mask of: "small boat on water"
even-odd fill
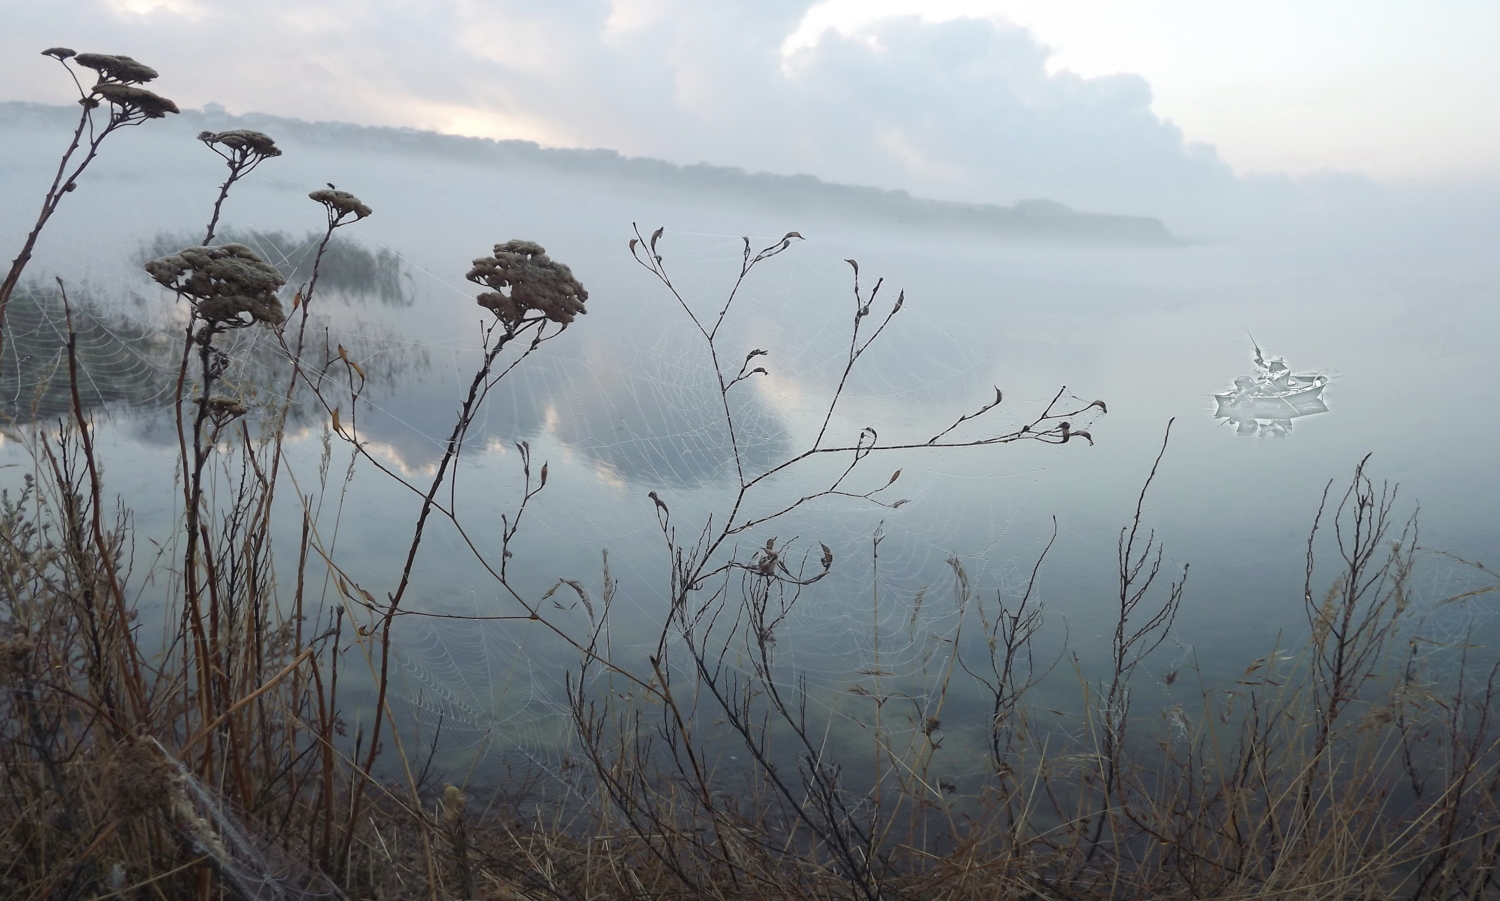
[[[1287,375],[1282,387],[1253,381],[1249,391],[1241,389],[1214,395],[1217,405],[1216,418],[1289,419],[1328,411],[1321,394],[1329,379],[1326,375]]]
[[[1329,380],[1328,376],[1320,374],[1298,375],[1281,359],[1266,361],[1258,345],[1254,345],[1257,374],[1241,376],[1235,379],[1233,390],[1214,394],[1216,405],[1215,418],[1226,419],[1236,424],[1238,434],[1272,434],[1282,437],[1290,431],[1292,418],[1328,412],[1322,393]]]

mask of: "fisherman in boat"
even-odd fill
[[[1261,393],[1257,381],[1249,376],[1240,376],[1235,379],[1235,394],[1232,402],[1237,405],[1243,401],[1248,401]]]
[[[1328,409],[1321,399],[1321,393],[1328,380],[1326,375],[1295,375],[1283,358],[1267,360],[1256,343],[1254,360],[1256,372],[1234,378],[1232,391],[1214,394],[1217,403],[1216,416],[1234,424],[1236,434],[1285,437],[1291,433],[1293,418],[1324,412]]]
[[[1283,361],[1278,359],[1270,362],[1267,366],[1266,385],[1268,394],[1285,392],[1292,390],[1292,373],[1290,367]]]

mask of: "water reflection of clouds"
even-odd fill
[[[719,391],[706,356],[685,333],[617,322],[601,324],[610,338],[575,333],[528,360],[495,385],[466,439],[475,448],[524,440],[546,427],[558,440],[589,457],[616,478],[652,485],[697,485],[724,474],[735,460]],[[437,461],[457,415],[459,395],[479,357],[474,350],[433,348],[361,313],[367,294],[387,303],[403,294],[409,274],[388,266],[383,280],[341,278],[356,267],[339,265],[324,273],[323,290],[307,329],[303,368],[324,371],[322,386],[326,403],[340,408],[361,437],[406,472],[423,471]],[[176,433],[164,419],[172,407],[182,346],[171,316],[132,316],[123,310],[124,299],[75,295],[74,327],[79,333],[79,382],[84,406],[130,413],[131,432],[149,443],[173,442]],[[0,381],[6,418],[18,422],[66,415],[72,405],[64,356],[66,318],[59,292],[38,289],[18,295],[12,306]],[[261,329],[227,332],[218,342],[232,362],[224,375],[225,387],[270,402],[291,373],[284,347]],[[786,428],[750,384],[730,392],[742,461],[751,470],[763,469],[785,451]],[[340,347],[367,375],[358,402],[350,403],[344,370],[333,362]],[[289,411],[288,424],[295,429],[323,418],[323,405],[305,396]],[[451,302],[444,297],[422,297],[426,307]],[[276,244],[277,235],[257,235],[258,244]],[[351,244],[343,254],[373,255]],[[295,314],[285,337],[294,342]],[[552,422],[544,423],[543,410],[552,410]]]
[[[591,459],[617,478],[648,485],[697,485],[723,474],[734,459],[716,382],[710,373],[688,369],[665,374],[647,358],[626,363],[600,350],[601,342],[570,334],[542,356],[528,360],[495,385],[465,439],[469,447],[483,449],[527,439],[545,431],[562,444]],[[358,423],[361,439],[377,442],[407,470],[420,470],[438,459],[457,415],[460,382],[467,380],[466,368],[477,365],[477,353],[454,353],[451,364],[422,375],[402,374],[398,384],[372,386],[361,402]],[[785,444],[785,427],[751,390],[731,392],[731,402],[741,428],[737,436],[743,458],[750,468],[763,467],[780,455]]]
[[[845,360],[851,309],[848,256],[910,293],[892,331],[861,361],[834,422],[848,436],[867,423],[882,423],[882,440],[969,412],[1000,384],[1012,421],[1063,385],[1110,403],[1094,448],[1011,447],[890,462],[875,478],[904,465],[900,512],[836,502],[782,525],[781,535],[828,541],[840,561],[783,646],[807,650],[805,664],[823,684],[838,684],[869,651],[870,535],[881,527],[880,626],[888,635],[909,629],[912,599],[924,590],[934,624],[951,579],[943,560],[958,551],[984,591],[1026,572],[1056,513],[1062,533],[1043,585],[1079,649],[1106,649],[1115,532],[1130,510],[1167,418],[1180,417],[1150,511],[1176,558],[1194,561],[1184,641],[1211,641],[1215,658],[1274,640],[1300,596],[1304,525],[1321,486],[1373,448],[1383,471],[1424,501],[1424,529],[1494,547],[1493,420],[1472,413],[1489,407],[1496,300],[1491,263],[1437,258],[1418,227],[1395,253],[1386,243],[1344,258],[1303,246],[1200,245],[1155,251],[1004,246],[981,236],[896,228],[806,211],[690,199],[600,177],[422,159],[419,154],[285,142],[289,155],[257,174],[229,204],[233,221],[302,233],[306,191],[330,178],[359,192],[377,214],[347,233],[411,260],[411,306],[329,304],[329,335],[370,371],[359,424],[382,453],[418,472],[436,461],[477,358],[474,294],[462,279],[468,259],[497,239],[535,237],[591,288],[590,314],[499,385],[476,424],[457,496],[467,514],[494,528],[519,479],[511,442],[526,438],[552,466],[548,492],[529,515],[519,555],[539,597],[560,573],[596,586],[604,547],[621,588],[622,633],[654,623],[665,578],[648,486],[656,487],[683,524],[722,510],[724,489],[711,481],[729,462],[709,360],[671,299],[624,254],[629,221],[667,225],[667,258],[690,300],[715,310],[738,264],[738,232],[776,236],[797,227],[810,241],[755,275],[724,346],[768,348],[770,376],[735,395],[742,418],[758,424],[747,452],[761,460],[802,445]],[[60,215],[43,255],[76,281],[84,248],[99,282],[128,287],[130,240],[199,221],[220,166],[209,154],[198,174],[166,152],[151,158],[161,177],[88,182]],[[1245,342],[1241,322],[1297,360],[1342,366],[1337,429],[1306,429],[1297,442],[1221,442],[1202,406],[1251,364],[1224,373],[1224,349]],[[477,718],[513,722],[517,703],[555,713],[533,693],[570,660],[499,625],[424,621],[406,647]],[[361,473],[339,548],[353,571],[387,578],[407,495]],[[495,613],[494,589],[435,527],[420,605],[473,598],[452,612]],[[309,402],[292,437],[296,461],[314,467],[326,412]],[[169,414],[134,418],[138,458],[176,441]],[[1432,434],[1462,420],[1473,437],[1436,447]],[[1392,405],[1414,414],[1407,427],[1391,428]],[[1273,409],[1255,425],[1297,422]],[[168,519],[140,515],[143,534]],[[169,330],[173,371],[181,333]],[[113,239],[118,267],[101,264]],[[770,491],[796,496],[789,477]],[[1409,285],[1385,273],[1411,270]],[[203,152],[188,136],[183,155]],[[143,189],[161,202],[137,203]]]

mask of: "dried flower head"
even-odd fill
[[[285,282],[284,277],[249,248],[241,244],[191,247],[145,264],[145,268],[157,282],[191,299],[199,316],[206,321],[232,327],[247,326],[257,320],[272,325],[280,325],[286,318],[276,293]],[[247,313],[253,318],[247,321],[241,317]]]
[[[445,784],[442,799],[442,817],[445,824],[451,827],[462,822],[467,800],[462,791],[456,786],[452,784]]]
[[[210,415],[227,418],[246,415],[247,411],[245,404],[235,398],[221,395],[214,395],[207,398],[197,398],[195,402],[201,405],[206,405]]]
[[[42,51],[42,55],[46,55],[61,61],[65,60],[76,55],[75,51],[69,48],[61,47],[53,47]]]
[[[97,71],[104,81],[125,84],[140,84],[148,82],[158,77],[158,72],[128,56],[91,53],[75,54],[73,58],[78,65]],[[58,51],[67,48],[53,48]],[[50,56],[53,51],[46,51]]]
[[[102,82],[93,86],[93,94],[120,108],[122,114],[128,116],[139,112],[144,118],[164,118],[167,113],[179,114],[179,109],[174,102],[146,89],[123,83]]]
[[[565,264],[551,260],[540,245],[530,241],[514,240],[495,245],[493,256],[476,259],[466,279],[493,289],[477,296],[477,303],[493,312],[512,329],[534,311],[555,323],[570,324],[576,316],[587,312],[583,305],[589,294]]]
[[[0,684],[3,684],[12,677],[24,674],[29,668],[29,661],[34,651],[34,643],[24,635],[7,639],[0,639]]]
[[[371,215],[372,210],[350,192],[329,188],[313,191],[308,195],[310,199],[323,204],[327,208],[330,224],[335,224],[347,215],[354,215],[356,221]]]
[[[115,752],[105,767],[105,782],[111,807],[117,815],[126,818],[147,814],[167,807],[173,799],[176,769],[150,741],[142,739],[127,739]]]
[[[226,155],[218,147],[229,148],[230,154],[242,158],[256,157],[265,158],[281,156],[283,151],[276,147],[274,140],[264,133],[248,129],[237,129],[221,132],[204,131],[198,135],[198,139],[222,155]]]

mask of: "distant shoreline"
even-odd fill
[[[1008,241],[1143,246],[1178,246],[1181,242],[1155,217],[1080,212],[1048,199],[1023,200],[1012,206],[961,203],[914,197],[905,191],[827,182],[810,175],[780,175],[707,164],[682,165],[647,157],[627,157],[613,150],[545,148],[533,142],[447,135],[414,129],[299,120],[258,113],[232,115],[211,104],[203,110],[184,109],[178,122],[218,130],[243,126],[269,131],[281,140],[292,139],[311,144],[419,154],[479,164],[522,165],[643,184],[682,195],[698,197],[708,194],[749,200],[793,212],[815,212],[857,216],[900,225],[994,235]],[[70,127],[76,115],[73,106],[0,101],[0,129],[53,120]]]

